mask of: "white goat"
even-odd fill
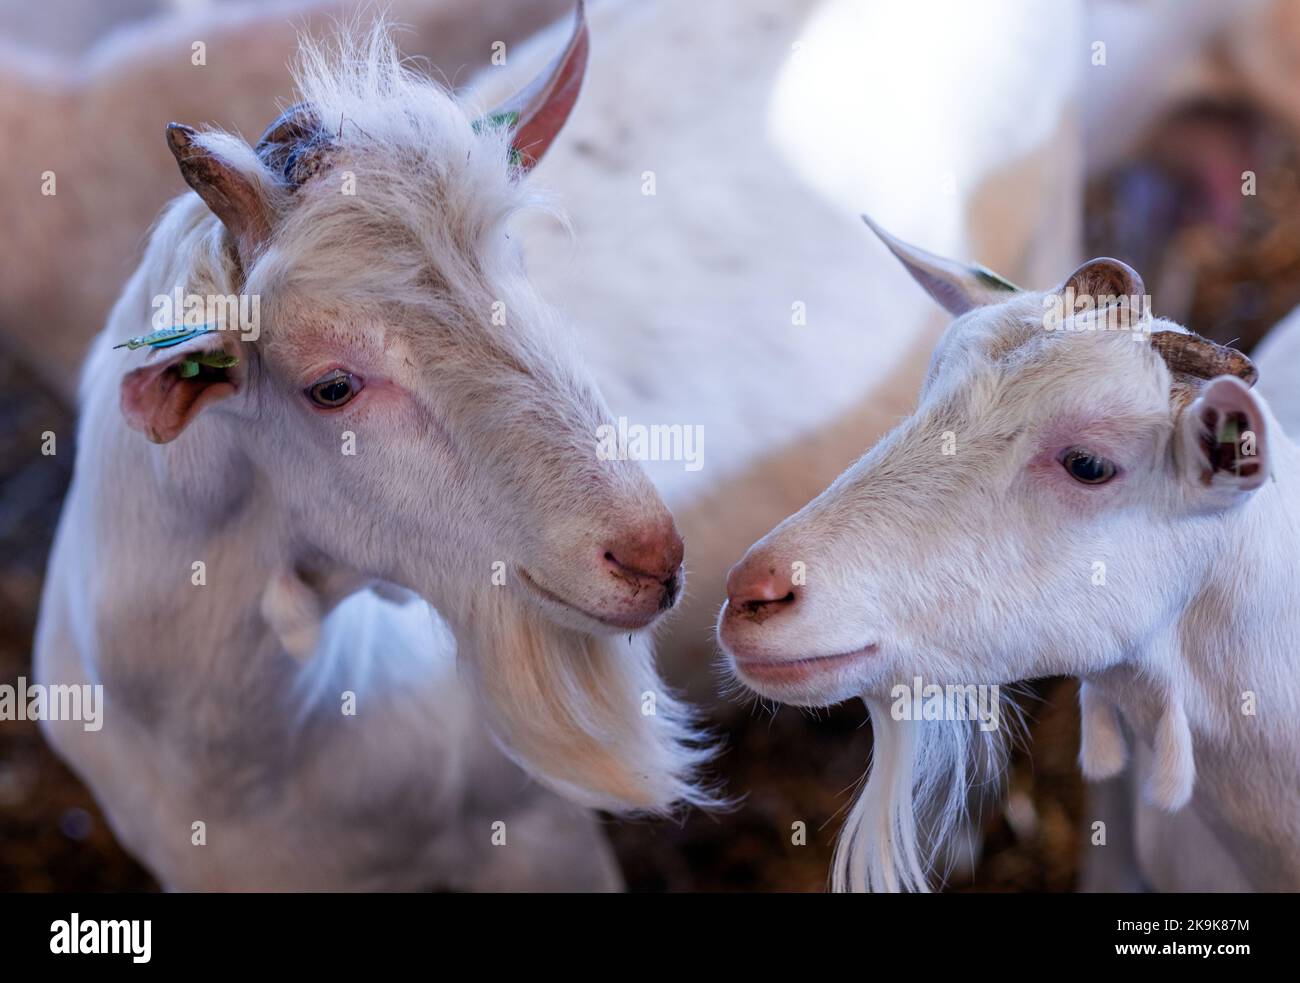
[[[308,46],[300,75],[301,101],[270,126],[255,150],[236,137],[171,125],[167,138],[193,193],[170,206],[94,348],[84,376],[78,459],[48,572],[36,644],[35,669],[44,684],[102,683],[106,699],[102,731],[88,732],[75,722],[46,722],[47,737],[95,791],[120,839],[171,888],[459,887],[614,887],[619,877],[588,813],[534,786],[486,738],[488,728],[524,770],[581,805],[659,812],[702,797],[689,776],[701,754],[671,697],[661,691],[643,632],[679,595],[682,546],[670,516],[636,464],[596,460],[594,434],[609,413],[524,277],[506,222],[530,200],[519,180],[552,141],[577,96],[588,45],[580,4],[578,27],[563,55],[526,91],[478,123],[442,90],[402,69],[382,29],[331,56]],[[152,301],[179,288],[187,295],[260,297],[260,339],[214,330],[142,358],[113,348],[149,331]],[[400,585],[431,603],[400,604],[359,589],[372,583]],[[467,676],[478,701],[472,706],[452,662]]]
[[[1008,291],[984,273],[922,252],[881,234],[920,283],[956,317],[934,352],[916,411],[818,497],[755,544],[731,573],[718,633],[739,679],[765,695],[801,705],[824,705],[861,694],[870,709],[877,746],[871,774],[841,836],[833,879],[837,888],[924,889],[935,841],[962,809],[973,728],[960,720],[906,721],[890,701],[917,677],[939,687],[1000,684],[1064,673],[1082,678],[1082,769],[1092,780],[1113,777],[1125,767],[1130,742],[1151,803],[1134,828],[1111,828],[1099,854],[1134,855],[1142,881],[1158,889],[1300,888],[1300,731],[1300,680],[1291,658],[1300,630],[1296,560],[1300,545],[1300,451],[1282,432],[1253,383],[1256,370],[1246,358],[1114,297],[1144,299],[1141,279],[1117,260],[1092,260],[1051,293]],[[1097,302],[1092,310],[1066,305],[1059,324],[1050,316],[1066,291]],[[922,843],[917,820],[940,831]],[[1279,380],[1294,387],[1294,360]]]

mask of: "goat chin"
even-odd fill
[[[864,695],[872,726],[873,746],[870,772],[837,839],[832,868],[832,890],[839,892],[929,892],[931,876],[946,877],[963,834],[971,832],[970,797],[1004,773],[1005,743],[997,732],[984,732],[967,720],[896,720],[890,712],[890,701]]]
[[[697,770],[710,753],[704,735],[694,727],[687,711],[666,689],[655,669],[651,642],[646,633],[608,637],[591,636],[552,624],[531,606],[501,590],[476,599],[475,606],[458,631],[458,661],[485,710],[488,723],[503,751],[543,784],[579,804],[621,813],[666,813],[681,805],[717,805],[715,798],[697,782]]]

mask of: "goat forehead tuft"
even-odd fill
[[[261,155],[289,192],[276,243],[285,258],[304,261],[321,254],[325,244],[335,256],[346,252],[366,259],[356,266],[382,274],[387,262],[395,275],[421,267],[452,277],[467,258],[492,251],[511,213],[534,202],[533,195],[512,177],[509,167],[509,134],[505,128],[476,128],[467,110],[444,88],[403,63],[392,40],[390,27],[381,18],[367,31],[346,30],[326,41],[303,40],[295,72],[298,99],[264,138]]]
[[[1049,417],[1135,417],[1147,422],[1171,417],[1169,371],[1149,343],[1148,331],[1104,330],[1050,331],[1029,311],[1039,309],[1033,299],[977,310],[954,324],[936,356],[915,424],[964,436],[967,441],[981,437],[996,438],[1030,430]],[[1164,331],[1162,321],[1151,326]]]

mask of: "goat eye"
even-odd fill
[[[306,393],[313,403],[323,408],[338,408],[350,401],[361,389],[360,381],[349,373],[339,371],[334,373],[308,387]]]
[[[1109,460],[1078,448],[1067,451],[1061,460],[1063,467],[1074,479],[1082,483],[1095,485],[1105,483],[1114,477],[1116,470],[1115,465]]]

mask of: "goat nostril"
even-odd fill
[[[727,581],[728,613],[760,621],[794,605],[798,599],[791,577],[782,572],[784,564],[761,558],[748,558],[729,570]]]
[[[666,610],[670,609],[675,605],[680,593],[680,580],[675,572],[667,578],[663,583],[663,591],[660,602],[660,610]]]
[[[794,603],[796,599],[795,592],[791,589],[784,596],[777,598],[758,598],[742,599],[738,601],[738,606],[748,613],[757,613],[765,608],[771,611]]]
[[[603,551],[603,560],[617,575],[655,582],[666,585],[676,578],[682,561],[682,551],[679,539],[672,542],[642,542],[614,543],[613,548]]]

